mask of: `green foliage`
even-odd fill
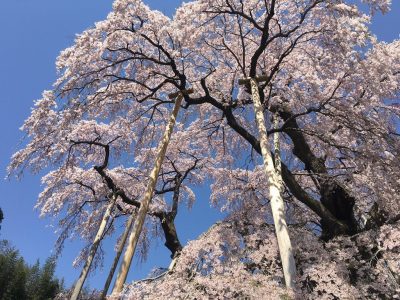
[[[42,267],[38,261],[32,266],[27,265],[24,260],[19,254],[18,250],[11,246],[8,241],[2,240],[4,241],[0,241],[0,300],[18,300],[22,299],[33,300],[42,300],[53,299],[63,288],[63,282],[54,277],[56,262],[54,257],[48,258]]]

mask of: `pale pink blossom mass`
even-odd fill
[[[327,0],[199,0],[181,4],[172,19],[150,8],[140,0],[116,0],[107,18],[77,36],[74,45],[62,51],[57,60],[58,78],[52,90],[43,92],[21,129],[27,134],[27,145],[12,156],[9,172],[18,176],[27,171],[49,170],[42,180],[44,188],[37,202],[41,215],[53,217],[59,223],[57,248],[60,252],[66,239],[78,236],[88,243],[74,263],[84,262],[112,194],[118,197],[113,218],[127,218],[138,210],[156,154],[156,150],[173,104],[168,94],[193,88],[194,93],[185,96],[159,177],[137,253],[145,256],[151,239],[165,240],[172,256],[180,254],[174,269],[157,279],[128,284],[122,297],[128,299],[389,299],[400,298],[400,121],[400,41],[380,42],[368,28],[372,15],[390,11],[391,0],[366,0],[370,13],[360,10],[355,1]],[[259,138],[249,86],[238,84],[238,79],[263,76],[267,79],[258,84],[272,150],[273,146],[272,132],[280,132],[283,190],[287,220],[297,268],[296,291],[285,290],[276,237],[273,230],[268,188],[263,170]],[[192,206],[197,196],[194,187],[203,187],[210,183],[211,193],[209,202],[227,213],[227,217],[197,239],[183,246],[179,241],[179,228],[175,228],[174,220],[180,205]],[[111,221],[104,237],[121,234]],[[279,126],[275,130],[271,121],[274,114],[279,115]],[[101,252],[96,255],[95,266],[102,262]]]

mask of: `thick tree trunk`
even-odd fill
[[[165,240],[165,245],[171,252],[171,258],[175,258],[179,253],[182,249],[182,246],[179,240],[176,229],[175,224],[175,219],[178,212],[180,187],[185,176],[183,178],[180,173],[176,179],[172,201],[172,207],[170,212],[166,212],[158,215],[159,219],[160,219],[162,228],[165,236],[166,242]]]
[[[354,209],[355,200],[343,186],[333,178],[329,176],[328,171],[325,165],[324,159],[315,156],[308,144],[296,120],[290,112],[285,110],[280,110],[279,114],[285,122],[284,131],[291,139],[294,145],[293,152],[304,164],[306,169],[314,175],[319,184],[319,189],[321,197],[321,202],[337,220],[338,220],[347,226],[341,227],[326,218],[321,218],[322,234],[322,238],[329,239],[339,234],[353,234],[357,232],[357,223],[354,217]]]
[[[101,295],[101,299],[106,299],[106,296],[116,269],[121,255],[125,245],[128,235],[131,230],[134,219],[134,215],[132,214],[128,220],[126,227],[118,247],[117,252],[112,265],[108,276],[104,287]]]
[[[79,278],[76,283],[70,300],[77,300],[81,291],[88,274],[95,255],[98,247],[105,231],[107,223],[110,217],[116,201],[117,196],[113,195],[111,200],[108,206],[101,222],[93,243],[90,250],[89,254]]]
[[[168,213],[167,212],[163,218],[162,217],[161,224],[164,234],[166,240],[165,245],[171,252],[171,258],[175,257],[176,253],[178,253],[182,250],[182,246],[179,240],[174,222],[174,217],[170,214]]]
[[[150,202],[152,198],[160,169],[165,156],[166,151],[173,129],[176,119],[183,97],[182,93],[179,93],[176,99],[174,107],[168,123],[162,140],[160,143],[156,160],[155,165],[150,175],[148,186],[140,206],[135,223],[134,224],[133,230],[129,238],[129,242],[123,258],[117,278],[114,286],[113,293],[120,293],[125,282],[139,238],[143,226]]]
[[[260,143],[264,164],[270,196],[270,200],[275,227],[282,264],[285,281],[287,288],[294,289],[295,287],[296,270],[291,243],[285,218],[285,209],[283,200],[281,196],[280,189],[281,187],[280,180],[274,168],[274,163],[270,152],[268,148],[268,139],[263,110],[260,99],[257,81],[254,79],[250,79],[251,89],[254,106],[256,121],[260,136]]]

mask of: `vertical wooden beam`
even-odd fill
[[[291,243],[285,218],[285,209],[283,200],[281,196],[281,183],[274,167],[274,162],[271,155],[268,144],[268,140],[263,109],[260,99],[257,80],[253,78],[249,79],[254,107],[255,115],[260,137],[260,145],[263,158],[265,172],[270,195],[270,200],[272,212],[282,265],[286,287],[291,289],[295,289],[296,268]]]
[[[135,216],[134,214],[131,214],[126,225],[124,232],[121,238],[121,240],[118,246],[117,252],[112,265],[108,276],[101,295],[101,300],[106,299],[106,296],[116,269],[121,255],[126,243],[129,233],[131,230],[132,226]]]
[[[151,172],[149,178],[149,182],[138,212],[131,235],[129,236],[129,240],[127,248],[125,252],[113,290],[113,293],[120,293],[126,280],[133,257],[140,235],[148,209],[150,201],[151,201],[156,184],[158,175],[165,156],[166,151],[173,129],[180,106],[183,98],[183,94],[192,92],[191,90],[180,92],[170,95],[170,99],[176,97],[175,104],[168,123],[161,141],[158,148],[158,152],[153,170]]]
[[[110,217],[114,207],[116,200],[117,196],[113,195],[110,201],[104,214],[97,233],[90,249],[90,251],[84,266],[81,272],[80,276],[75,285],[72,295],[70,299],[73,300],[77,300],[79,296],[83,286],[88,274],[95,255],[98,247],[105,231],[107,223]]]
[[[279,189],[282,194],[283,190],[282,169],[281,162],[280,143],[279,132],[275,130],[274,135],[274,151],[275,157],[274,155],[275,170],[278,178],[279,188]],[[273,128],[278,131],[279,125],[279,114],[275,113],[273,117]]]

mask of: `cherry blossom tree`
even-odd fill
[[[398,243],[399,199],[400,135],[399,131],[400,41],[382,43],[368,30],[371,14],[388,12],[391,0],[368,0],[370,14],[362,12],[354,1],[328,0],[250,0],[198,0],[182,4],[172,19],[151,9],[139,0],[116,0],[107,18],[76,37],[75,44],[61,53],[57,61],[59,76],[52,91],[45,91],[22,128],[27,134],[28,144],[13,156],[9,171],[18,175],[28,169],[34,172],[52,169],[43,178],[44,187],[37,204],[43,215],[61,216],[59,248],[67,237],[78,236],[92,242],[111,195],[117,196],[116,204],[120,212],[114,217],[123,217],[137,211],[155,156],[155,151],[173,103],[168,94],[193,88],[194,94],[185,94],[179,118],[162,167],[139,248],[144,254],[149,239],[166,216],[173,216],[178,202],[192,203],[196,198],[191,187],[212,181],[210,202],[229,213],[227,220],[213,228],[204,236],[183,248],[176,236],[168,237],[174,223],[162,222],[167,247],[174,253],[183,250],[174,272],[161,277],[166,297],[180,297],[184,295],[255,298],[270,292],[272,297],[289,293],[282,288],[276,242],[269,225],[272,221],[266,175],[263,173],[260,142],[254,116],[250,85],[239,85],[239,79],[260,77],[264,80],[257,85],[268,135],[279,134],[281,142],[283,195],[290,235],[294,238],[295,261],[299,271],[297,282],[298,293],[315,297],[340,298],[349,293],[361,298],[368,294],[394,296],[399,287]],[[130,297],[155,298],[160,288],[160,280],[151,280],[129,287]],[[82,252],[77,261],[83,260],[88,254],[89,245]],[[175,193],[172,201],[163,196],[168,192]],[[115,230],[112,223],[105,234],[113,234]],[[278,115],[277,126],[268,121]]]
[[[399,244],[398,225],[386,225],[375,231],[366,231],[352,237],[337,237],[326,243],[322,243],[314,234],[300,226],[292,227],[292,241],[294,245],[298,274],[298,287],[294,295],[284,288],[277,243],[273,227],[262,221],[255,225],[252,215],[241,215],[241,219],[233,218],[217,224],[206,233],[190,243],[184,248],[173,273],[168,273],[163,276],[135,282],[128,286],[122,299],[177,299],[186,297],[200,299],[218,298],[233,299],[362,299],[395,299],[399,294]]]

